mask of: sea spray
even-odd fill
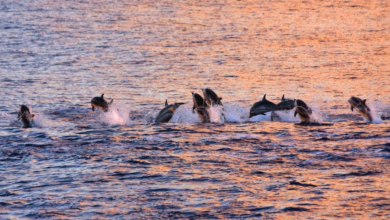
[[[195,110],[193,113],[192,108],[193,107],[186,105],[182,105],[174,112],[173,116],[169,122],[176,123],[197,123],[202,122]]]
[[[243,123],[248,120],[249,114],[249,108],[245,108],[237,104],[224,104],[224,113],[225,121],[228,122]]]
[[[224,108],[222,105],[216,105],[208,107],[207,111],[208,111],[210,118],[210,122],[213,123],[221,124],[225,123]]]
[[[382,119],[381,118],[381,111],[382,113],[385,109],[385,107],[382,103],[378,102],[366,102],[367,105],[370,110],[370,111],[372,118],[372,123],[378,124],[383,123]],[[364,118],[364,121],[367,122],[368,122],[368,120]]]
[[[131,125],[132,123],[129,116],[129,109],[124,105],[119,104],[114,102],[110,107],[108,111],[106,112],[101,112],[98,117],[100,121],[109,125],[115,126],[120,125]]]

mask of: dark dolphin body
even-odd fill
[[[262,114],[260,115],[265,115],[265,113],[276,110],[276,104],[267,100],[266,99],[266,93],[263,97],[263,98],[261,101],[257,102],[252,106],[250,110],[250,114],[249,118],[250,118],[257,115]]]
[[[210,122],[210,119],[209,114],[207,110],[208,107],[206,102],[205,101],[200,95],[196,93],[192,93],[193,99],[193,104],[194,102],[193,109],[193,114],[195,109],[197,113],[202,121],[203,122]]]
[[[176,103],[168,105],[168,103],[166,99],[165,106],[158,114],[156,118],[156,122],[159,123],[164,123],[169,122],[169,121],[172,117],[177,108],[181,105],[186,104],[184,103]]]
[[[107,112],[109,107],[109,105],[113,103],[113,98],[110,103],[106,103],[108,102],[103,98],[104,94],[103,94],[99,97],[95,97],[91,100],[92,110],[93,111],[96,109],[94,108],[98,108],[104,111],[105,112]]]
[[[301,100],[297,99],[296,101],[295,99],[295,108],[294,118],[298,114],[300,118],[302,123],[310,123],[312,111],[307,105],[306,103]]]
[[[25,105],[21,105],[18,114],[18,120],[21,120],[23,124],[23,127],[27,128],[31,128],[33,123],[34,114],[31,114],[30,109]]]
[[[295,100],[289,99],[285,99],[283,94],[281,101],[276,105],[276,109],[279,110],[290,110],[294,109],[295,105]]]
[[[384,120],[390,120],[390,116],[389,112],[385,112],[381,115],[381,119]]]
[[[351,106],[351,110],[352,112],[354,108],[356,108],[360,114],[370,122],[373,120],[371,113],[371,112],[370,108],[366,105],[366,99],[362,100],[360,98],[352,96],[348,101]]]
[[[202,89],[204,97],[205,102],[210,106],[218,105],[222,105],[222,101],[221,103],[222,97],[218,97],[216,93],[212,90],[208,88],[205,89]]]
[[[382,115],[381,118],[383,120],[390,120],[390,116],[388,116]]]

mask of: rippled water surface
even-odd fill
[[[380,116],[390,114],[390,3],[386,1],[221,1],[102,1],[46,1],[42,0],[0,1],[0,174],[0,219],[42,218],[59,219],[103,219],[156,218],[213,219],[217,218],[312,219],[365,218],[390,219],[390,122],[380,120]],[[277,104],[282,96],[304,100],[313,110],[321,125],[301,125],[292,111],[280,113],[281,122],[270,121],[270,114],[248,118],[251,105],[264,96]],[[197,115],[192,112],[192,93],[208,87],[223,97],[223,109],[215,109],[215,123],[201,123]],[[355,112],[351,112],[348,100],[352,95],[366,99],[376,118],[373,123],[368,123]],[[187,103],[178,108],[170,122],[165,124],[152,123],[167,98],[169,103],[183,102]],[[35,115],[34,128],[24,128],[16,119],[20,103],[29,106]],[[91,110],[90,99],[103,93],[107,99],[114,99],[113,107],[107,113]],[[223,112],[223,120],[216,116]]]

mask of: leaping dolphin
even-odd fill
[[[156,118],[155,122],[160,123],[164,123],[169,122],[169,121],[172,117],[177,108],[181,105],[186,104],[184,103],[176,103],[168,105],[168,103],[166,99],[165,106],[158,114]]]
[[[311,122],[311,118],[312,112],[311,108],[309,108],[307,104],[301,100],[297,99],[296,101],[295,99],[295,109],[294,116],[295,118],[298,113],[300,120],[301,118],[301,123],[309,123]]]
[[[25,105],[20,105],[20,108],[18,114],[18,120],[21,120],[23,124],[23,127],[27,128],[31,128],[33,124],[33,122],[34,114],[31,114],[30,109]]]
[[[218,105],[222,105],[221,99],[222,101],[222,97],[218,97],[216,93],[212,90],[208,88],[204,88],[206,89],[202,89],[202,90],[204,97],[205,102],[210,106]]]
[[[348,101],[351,106],[351,110],[352,112],[354,108],[365,118],[370,122],[373,120],[373,117],[372,117],[370,108],[366,105],[366,99],[362,100],[360,98],[352,96]]]
[[[252,106],[250,110],[250,114],[249,118],[250,118],[257,115],[262,114],[260,115],[265,115],[265,113],[276,110],[276,104],[267,100],[266,99],[266,93],[263,97],[263,98],[261,101],[257,102]]]
[[[93,111],[96,109],[94,108],[98,108],[104,111],[105,112],[107,112],[109,107],[109,105],[113,103],[113,98],[109,103],[103,98],[104,94],[103,94],[99,97],[95,97],[91,100],[92,110]]]
[[[284,93],[281,100],[276,106],[276,110],[292,110],[295,106],[295,100],[291,99],[288,99],[284,98]]]
[[[195,109],[202,122],[210,122],[210,117],[208,112],[206,108],[208,108],[207,104],[205,101],[199,94],[192,92],[194,106],[193,104],[193,113],[195,113]]]

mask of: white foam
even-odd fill
[[[249,108],[245,108],[237,104],[224,104],[224,112],[225,120],[228,122],[243,123],[247,121],[249,116]]]
[[[384,107],[382,103],[378,102],[369,102],[371,103],[367,103],[367,105],[370,109],[371,114],[372,118],[373,119],[371,123],[379,124],[383,123],[383,120],[381,119],[381,115],[380,113],[382,109],[382,113],[385,107]],[[368,120],[364,118],[365,123],[366,122],[370,122]]]
[[[326,116],[325,112],[321,111],[317,106],[313,105],[309,105],[312,111],[312,113],[310,117],[310,122],[313,123],[319,123],[319,124],[323,123],[323,122],[326,117]]]
[[[279,116],[281,120],[279,121],[286,122],[300,122],[299,116],[294,117],[295,108],[291,110],[275,111],[275,113]]]
[[[214,105],[216,106],[211,106],[207,108],[208,114],[209,112],[210,122],[212,123],[223,124],[225,122],[224,111],[224,107],[220,105]]]
[[[121,125],[131,125],[133,124],[129,116],[130,110],[125,105],[121,105],[121,104],[117,102],[112,104],[107,112],[102,112],[98,117],[99,120],[106,124],[114,126]]]
[[[169,122],[174,123],[197,123],[202,122],[197,113],[196,114],[196,110],[193,114],[192,109],[192,107],[188,105],[183,105],[176,109],[176,110],[173,115],[173,116]]]

